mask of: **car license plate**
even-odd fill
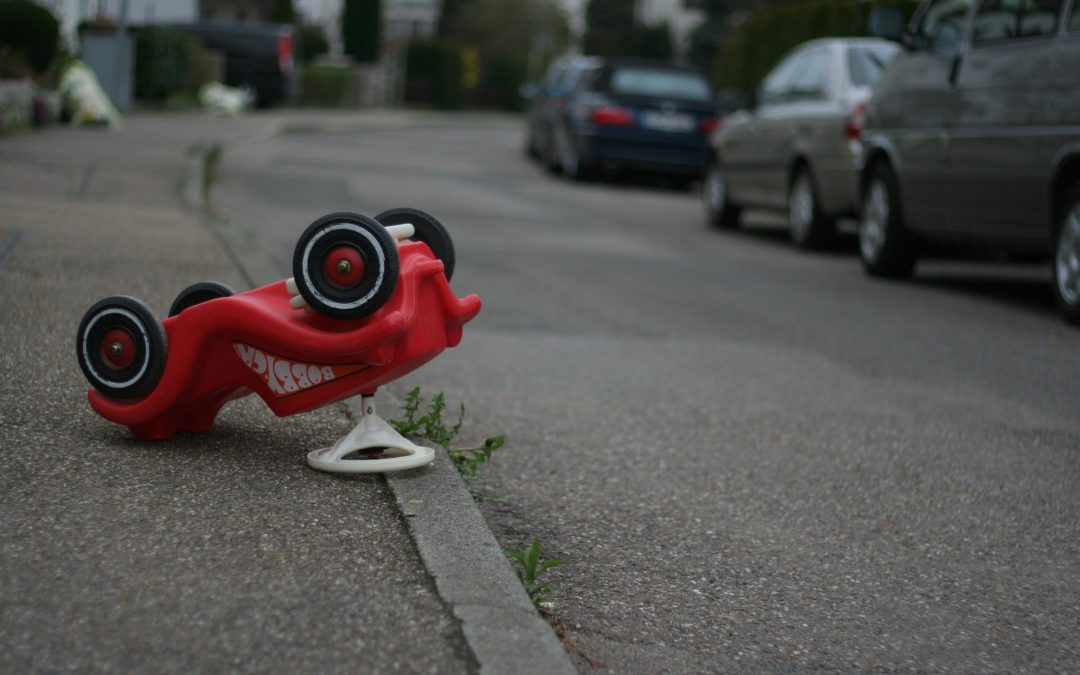
[[[695,130],[695,121],[692,115],[672,113],[666,113],[649,111],[642,114],[640,121],[642,127],[659,131],[685,133]]]

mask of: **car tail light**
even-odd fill
[[[633,123],[633,115],[630,110],[615,106],[604,106],[593,110],[591,116],[592,122],[599,125],[614,126],[631,126]]]
[[[867,105],[865,102],[855,105],[844,121],[844,131],[846,140],[855,141],[860,139],[863,131],[865,120],[865,114]]]
[[[713,117],[709,116],[702,119],[700,123],[700,130],[706,135],[711,135],[715,130],[721,126],[721,119],[717,117]]]
[[[284,32],[278,35],[277,52],[279,67],[282,72],[291,72],[293,68],[293,44],[291,32]]]

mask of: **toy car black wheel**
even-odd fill
[[[310,307],[322,314],[339,319],[356,319],[370,315],[383,306],[392,295],[398,281],[399,263],[396,243],[382,225],[370,218],[355,213],[341,212],[327,215],[315,221],[304,231],[296,245],[293,261],[294,279],[298,290]]]
[[[77,358],[81,369],[92,386],[108,398],[119,400],[139,399],[149,393],[157,384],[163,371],[167,354],[167,340],[165,331],[149,307],[141,301],[127,296],[116,296],[103,299],[90,308],[80,323],[76,339]]]
[[[172,304],[168,313],[169,317],[176,316],[186,309],[210,300],[231,296],[235,294],[234,290],[224,283],[212,281],[194,283],[180,292]]]
[[[443,262],[445,275],[448,281],[452,279],[456,258],[454,244],[446,228],[432,215],[424,211],[413,208],[394,208],[379,214],[375,219],[384,226],[388,226],[408,223],[413,225],[416,233],[409,240],[423,242],[429,246],[437,258]]]

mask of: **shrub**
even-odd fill
[[[135,37],[135,97],[144,100],[162,100],[177,92],[182,91],[187,83],[194,39],[179,30],[151,26],[138,30]]]
[[[310,64],[303,67],[303,92],[301,100],[303,105],[321,107],[340,107],[348,105],[353,69],[347,66],[324,64]]]
[[[519,111],[525,106],[519,92],[521,87],[527,80],[527,61],[520,59],[502,59],[488,64],[483,69],[478,93],[482,96],[481,104],[506,110]]]
[[[202,86],[211,82],[224,80],[224,56],[222,52],[207,48],[198,41],[193,39],[189,42],[187,77],[183,88],[185,93],[193,94],[199,91]]]
[[[301,59],[303,63],[309,63],[319,56],[328,52],[329,46],[327,38],[323,29],[321,26],[310,24],[299,25],[299,30],[301,46]]]
[[[5,53],[9,54],[12,60],[20,59],[36,73],[42,73],[48,68],[56,55],[59,42],[59,23],[50,11],[29,0],[0,0],[0,46],[6,47]]]
[[[409,44],[407,52],[407,65],[406,69],[407,85],[406,97],[410,102],[430,104],[439,109],[456,109],[461,107],[463,94],[464,63],[462,50],[455,46],[440,42],[423,40],[416,40]]]

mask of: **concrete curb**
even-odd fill
[[[466,485],[443,448],[436,448],[436,461],[421,469],[384,475],[424,565],[435,582],[438,595],[461,623],[463,635],[483,673],[509,673],[554,675],[577,673],[572,661],[549,625],[540,617],[471,496]],[[211,221],[201,189],[209,144],[186,163],[186,174],[182,192],[187,206],[202,217],[246,279],[262,278],[268,270],[252,270],[230,243],[230,237]],[[346,403],[346,411],[354,420],[359,418],[359,399]]]
[[[444,448],[436,447],[436,461],[422,469],[384,474],[427,571],[434,579],[438,593],[462,625],[463,634],[483,673],[527,673],[548,674],[577,673],[570,658],[549,625],[540,617],[475,503],[466,485]],[[359,419],[359,400],[346,404],[350,415]]]
[[[481,673],[526,673],[549,674],[577,672],[563,646],[550,627],[537,612],[475,504],[464,483],[444,449],[438,447],[436,460],[424,469],[388,474],[386,478],[404,517],[425,566],[434,579],[439,594],[460,621],[465,638],[481,667]]]

